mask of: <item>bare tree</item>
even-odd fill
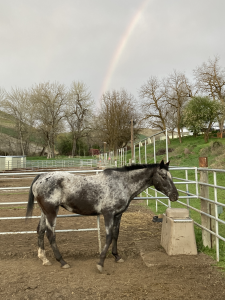
[[[206,62],[205,62],[194,70],[194,76],[196,81],[196,85],[199,91],[205,94],[213,99],[218,100],[222,103],[223,106],[225,106],[225,69],[222,69],[219,65],[219,57],[217,56],[216,55],[214,59],[210,59]],[[220,130],[222,133],[225,117],[225,110],[223,110],[219,116],[218,120],[219,122]]]
[[[181,128],[182,110],[186,101],[188,100],[188,97],[192,95],[191,85],[190,85],[186,76],[182,73],[178,72],[175,69],[174,72],[170,75],[168,77],[165,82],[166,96],[166,101],[167,103],[176,114],[177,122],[177,129],[180,142],[181,143],[182,142],[181,137]]]
[[[136,111],[134,101],[134,97],[130,94],[128,94],[125,90],[117,91],[113,91],[104,93],[102,97],[101,109],[98,116],[98,127],[97,129],[100,135],[101,141],[107,143],[110,149],[115,151],[118,147],[122,147],[127,145],[131,138],[130,124],[131,118],[138,120],[137,112]],[[139,126],[138,123],[134,130],[134,134],[137,134]]]
[[[42,83],[33,87],[32,90],[32,102],[35,106],[35,110],[36,124],[42,135],[48,148],[48,158],[55,157],[55,139],[57,134],[63,130],[63,122],[64,110],[67,98],[66,90],[64,85],[57,83],[48,83]]]
[[[143,119],[147,121],[147,122],[152,128],[156,128],[162,130],[162,131],[168,129],[168,116],[170,109],[166,101],[166,87],[163,83],[163,81],[159,81],[157,77],[151,77],[146,84],[142,85],[139,92],[140,97],[143,101],[140,103],[139,108],[142,113]]]
[[[9,114],[13,119],[15,123],[15,130],[18,134],[17,138],[20,142],[21,155],[24,155],[28,153],[29,149],[30,137],[33,131],[33,127],[34,121],[33,114],[34,110],[32,105],[30,101],[30,95],[28,91],[24,89],[24,90],[17,88],[12,88],[10,92],[5,92],[4,98],[1,102],[1,106],[3,110]]]
[[[76,153],[76,147],[78,140],[82,138],[87,137],[91,128],[90,124],[90,120],[93,112],[93,103],[92,96],[88,89],[84,83],[77,81],[79,82],[73,82],[69,91],[68,96],[67,103],[64,115],[67,122],[71,131],[73,140],[72,155],[73,157]]]

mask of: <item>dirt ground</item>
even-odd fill
[[[37,257],[37,234],[0,235],[0,299],[90,299],[94,300],[113,299],[216,299],[225,299],[225,278],[221,271],[214,266],[215,262],[203,253],[196,256],[168,256],[160,245],[161,223],[152,222],[153,214],[145,207],[144,203],[133,201],[128,210],[122,217],[118,246],[119,252],[125,261],[124,263],[115,263],[110,251],[106,260],[103,274],[99,274],[96,267],[98,259],[98,246],[97,231],[61,233],[57,233],[57,243],[65,260],[71,265],[71,269],[61,269],[59,264],[54,258],[47,239],[45,243],[47,255],[53,266],[42,266],[42,262]],[[78,218],[57,218],[57,229],[66,229],[91,228],[96,227],[96,217],[80,217]],[[26,221],[22,220],[0,220],[0,232],[36,230],[38,219]],[[27,201],[27,192],[19,191],[18,193],[8,192],[0,192],[0,202]],[[17,207],[0,207],[0,217],[8,217],[25,216],[25,207],[21,205]],[[0,178],[0,187],[15,186],[29,186],[33,179],[6,179]],[[101,235],[103,247],[105,235],[103,219],[101,216]],[[35,208],[33,215],[40,216],[40,210]],[[67,213],[63,208],[58,214]]]

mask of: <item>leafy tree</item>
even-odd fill
[[[184,124],[187,128],[195,133],[195,134],[201,131],[204,131],[204,138],[205,142],[208,142],[209,136],[209,132],[213,123],[214,122],[215,122],[217,118],[221,111],[221,105],[220,101],[212,100],[208,97],[193,97],[186,105],[183,111],[183,120]]]
[[[65,134],[60,134],[57,136],[56,143],[56,149],[59,153],[61,155],[70,155],[72,151],[72,142],[71,133],[63,133]]]

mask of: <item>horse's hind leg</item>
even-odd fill
[[[46,227],[46,217],[43,212],[41,215],[41,216],[38,227],[37,226],[38,240],[38,257],[43,261],[43,265],[51,265],[51,263],[46,257],[45,251],[44,248],[44,238]]]
[[[114,255],[116,263],[117,262],[124,262],[124,260],[118,255],[117,246],[117,242],[119,234],[120,223],[122,215],[122,214],[115,216],[114,219],[112,234],[112,254]]]
[[[46,231],[46,235],[48,239],[54,253],[54,255],[57,261],[58,261],[61,263],[61,267],[64,268],[70,268],[70,265],[65,262],[62,257],[57,246],[56,241],[55,227],[56,223],[56,220],[57,210],[54,217],[51,213],[51,216],[47,217],[46,223],[47,227]]]

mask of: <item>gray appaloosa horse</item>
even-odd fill
[[[33,181],[30,189],[26,215],[28,217],[32,215],[34,200],[37,201],[42,211],[41,218],[37,229],[38,235],[38,257],[43,261],[43,265],[51,265],[45,254],[44,245],[44,237],[45,231],[55,256],[56,260],[60,262],[62,268],[68,268],[70,267],[63,259],[58,249],[56,242],[55,228],[57,215],[59,206],[63,207],[69,211],[77,214],[94,216],[102,214],[104,218],[106,231],[106,243],[100,255],[100,259],[97,265],[98,270],[102,272],[103,266],[107,251],[112,242],[112,252],[116,262],[123,262],[123,260],[119,255],[117,249],[117,242],[121,217],[123,212],[127,209],[132,199],[150,186],[154,186],[158,190],[165,194],[172,201],[178,200],[178,192],[172,180],[171,174],[168,170],[169,162],[165,164],[162,160],[160,164],[133,165],[120,168],[107,169],[98,175],[89,176],[85,177],[81,176],[76,176],[66,172],[54,172],[38,175]]]

